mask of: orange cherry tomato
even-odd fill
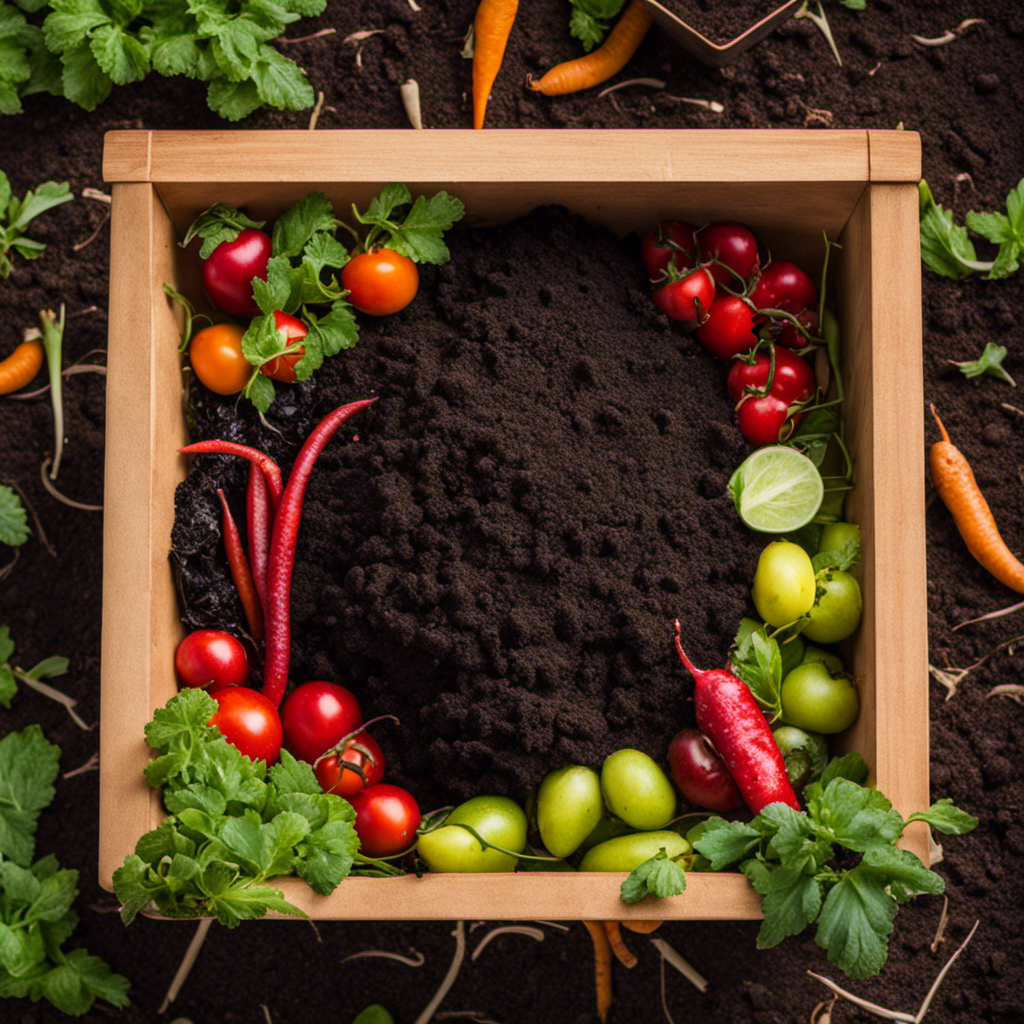
[[[292,383],[295,379],[294,365],[305,355],[305,349],[301,346],[293,352],[275,358],[260,366],[260,372],[271,378],[284,383]],[[280,311],[274,311],[275,325],[285,344],[287,345],[306,336],[308,328],[301,320]]]
[[[203,329],[194,336],[189,346],[189,356],[192,367],[198,378],[207,388],[216,393],[226,395],[237,393],[243,389],[253,368],[242,352],[241,341],[244,331],[236,324],[217,324]]]
[[[392,314],[406,307],[416,295],[419,283],[418,270],[413,260],[392,250],[381,248],[355,256],[342,269],[342,284],[349,292],[348,301],[362,312],[378,316]]]

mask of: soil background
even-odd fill
[[[654,28],[620,78],[655,77],[667,82],[663,91],[635,85],[599,99],[595,92],[551,101],[524,89],[524,79],[578,53],[563,0],[537,0],[522,6],[487,115],[490,127],[673,128],[906,128],[922,135],[924,171],[939,201],[957,211],[999,209],[1024,170],[1024,11],[1016,0],[897,4],[874,0],[860,13],[826,2],[842,66],[808,20],[791,21],[723,70],[700,67]],[[987,696],[996,685],[1020,682],[1021,656],[1009,642],[1024,632],[1021,613],[953,631],[955,624],[1011,604],[1016,595],[995,583],[969,556],[941,502],[930,501],[927,513],[930,661],[938,667],[975,667],[948,700],[946,687],[930,679],[933,798],[948,796],[982,820],[970,837],[946,840],[938,870],[948,882],[947,942],[932,953],[942,900],[923,897],[898,913],[888,964],[878,978],[850,984],[857,993],[893,1008],[914,1013],[940,966],[977,919],[979,932],[947,978],[928,1015],[935,1024],[1017,1021],[1024,1018],[1019,911],[1024,894],[1018,863],[1024,848],[1020,759],[1024,712],[1011,698]],[[184,1015],[196,1023],[273,1021],[279,1024],[350,1020],[372,1001],[386,1004],[399,1022],[414,1020],[444,975],[454,948],[451,923],[251,923],[230,932],[215,925],[187,984],[164,1018],[157,1011],[195,925],[139,920],[126,930],[96,880],[98,775],[87,771],[58,782],[56,801],[41,820],[37,847],[80,871],[80,925],[74,939],[132,980],[132,1007],[119,1012],[98,1003],[83,1019],[134,1024]],[[50,405],[46,395],[26,401],[0,400],[0,478],[22,487],[50,542],[34,533],[0,587],[0,621],[9,625],[23,667],[55,653],[72,659],[62,684],[89,723],[99,718],[102,515],[61,506],[42,489],[38,468],[53,446]],[[331,27],[335,33],[286,47],[325,97],[318,128],[408,127],[398,88],[409,77],[420,82],[425,124],[436,128],[469,126],[470,65],[459,55],[474,1],[347,0],[293,26],[292,37]],[[953,282],[924,271],[925,392],[917,416],[935,401],[954,439],[969,458],[1011,549],[1024,553],[1024,415],[1017,391],[990,376],[968,382],[949,361],[975,358],[990,340],[1008,346],[1007,371],[1024,381],[1020,328],[1024,313],[1021,279]],[[756,923],[675,923],[661,931],[711,982],[703,996],[669,971],[666,997],[675,1021],[785,1024],[806,1021],[825,991],[805,970],[835,975],[809,933],[767,952],[755,950]],[[228,128],[207,109],[201,84],[153,78],[116,91],[91,115],[60,99],[29,97],[24,114],[0,120],[0,161],[17,194],[47,179],[68,180],[74,192],[101,187],[102,133],[115,128]],[[36,221],[31,234],[50,245],[43,257],[0,283],[0,350],[10,351],[42,308],[67,304],[66,364],[105,344],[108,267],[105,205],[80,197]],[[441,1008],[508,1024],[595,1020],[589,937],[578,924],[565,933],[550,929],[542,945],[516,935],[501,937],[463,971]],[[65,381],[66,445],[59,485],[80,503],[103,501],[103,377],[84,373]],[[79,731],[61,708],[24,689],[0,716],[2,733],[36,721],[60,748],[65,772],[83,765],[97,750],[97,733]],[[612,1022],[660,1020],[659,959],[643,938],[634,937],[640,964],[630,972],[616,965]],[[49,1005],[12,1000],[0,1005],[0,1020],[29,1024],[62,1019]],[[309,113],[256,112],[239,128],[308,127]],[[369,947],[427,955],[419,970],[388,960],[340,961]],[[939,37],[968,18],[981,18],[943,46],[923,46],[911,36]],[[836,1004],[833,1022],[872,1020],[848,1004]],[[695,98],[720,102],[721,113],[686,102]],[[352,32],[379,32],[347,43]]]

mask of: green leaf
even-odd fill
[[[273,382],[270,378],[256,371],[250,378],[244,391],[245,396],[249,399],[259,412],[265,414],[273,402],[275,394]]]
[[[260,107],[262,101],[256,83],[250,79],[236,82],[225,78],[215,78],[210,82],[207,93],[207,102],[211,110],[228,120],[235,121],[240,120]]]
[[[286,749],[282,749],[280,759],[269,771],[269,779],[275,786],[279,794],[294,793],[302,793],[312,795],[321,795],[322,788],[316,778],[311,764],[296,758]]]
[[[30,535],[30,530],[27,520],[27,515],[17,492],[7,485],[0,485],[0,543],[15,547],[24,544]],[[6,661],[6,658],[0,658],[0,661]]]
[[[826,896],[818,921],[816,943],[826,951],[830,960],[852,977],[863,978],[876,974],[884,966],[888,950],[888,939],[899,904],[886,890],[884,879],[862,864],[843,875]]]
[[[190,78],[202,78],[201,70],[203,52],[192,35],[176,35],[166,38],[158,39],[153,42],[151,50],[151,60],[153,69],[163,76],[182,74]]]
[[[53,782],[57,777],[60,753],[59,748],[45,740],[39,725],[31,725],[18,732],[10,732],[0,740],[0,854],[25,868],[31,863],[34,849],[34,837],[39,813],[52,801],[54,794]]]
[[[121,85],[142,80],[150,70],[150,57],[148,48],[117,25],[105,25],[97,29],[90,37],[90,49],[98,64],[114,83]]]
[[[365,213],[361,213],[353,206],[353,216],[361,223],[383,227],[387,225],[392,214],[396,209],[412,202],[412,197],[407,187],[400,183],[389,183],[383,187],[380,193],[369,202]]]
[[[903,831],[903,819],[885,796],[876,790],[858,785],[845,779],[836,779],[826,785],[820,795],[816,793],[808,800],[808,813],[816,833],[827,841],[839,843],[849,849],[862,852],[879,845],[892,845]]]
[[[307,244],[319,232],[333,233],[341,223],[334,214],[331,202],[323,192],[312,192],[291,206],[275,222],[272,235],[272,251],[275,257],[282,256],[291,257],[300,255]]]
[[[100,0],[50,0],[51,13],[47,16],[43,26],[45,41],[48,48],[55,53],[66,54],[81,47],[92,30],[101,26],[111,24],[111,19],[104,9]]]
[[[582,42],[584,50],[588,52],[602,41],[610,26],[610,22],[621,10],[624,0],[569,0],[572,4],[569,26],[571,35]]]
[[[916,821],[924,821],[943,834],[962,835],[974,829],[978,824],[978,819],[953,805],[951,798],[942,798],[934,803],[925,811],[912,813],[907,819],[907,824]]]
[[[758,703],[772,722],[781,715],[781,689],[783,678],[781,653],[777,641],[768,636],[766,625],[752,630],[742,626],[735,639],[735,647],[731,656],[732,671],[748,686]]]
[[[1024,254],[1024,178],[1013,188],[1006,198],[1007,214],[969,212],[965,218],[968,228],[1000,246],[987,279],[995,279],[1007,277],[1019,269],[1021,259]]]
[[[847,571],[858,563],[861,557],[861,544],[852,538],[845,541],[841,549],[816,553],[812,558],[812,568],[816,574],[828,569]]]
[[[704,832],[694,843],[694,848],[711,862],[712,870],[717,871],[745,859],[759,846],[769,829],[762,831],[742,822],[728,822],[720,818],[710,818],[704,825]]]
[[[166,705],[155,710],[152,721],[145,726],[145,737],[148,744],[164,754],[173,748],[181,749],[192,746],[195,741],[216,735],[216,730],[207,724],[218,708],[217,702],[204,689],[190,687],[183,689],[168,701]]]
[[[914,896],[925,894],[938,895],[944,891],[944,882],[939,875],[925,867],[917,856],[911,852],[892,846],[878,846],[866,851],[860,867],[866,872],[873,873],[888,889],[891,895],[902,904]]]
[[[861,785],[868,777],[868,767],[862,756],[855,752],[850,752],[839,757],[832,759],[826,767],[820,779],[820,785],[824,790],[834,779],[842,778]]]
[[[268,261],[266,279],[252,278],[253,298],[261,310],[270,319],[260,324],[249,343],[251,351],[263,353],[266,349],[267,357],[280,351],[287,345],[278,333],[272,314],[278,310],[292,314],[298,307],[304,273],[302,269],[293,268],[287,256],[277,254]],[[269,334],[272,326],[276,340]],[[246,344],[243,339],[243,352],[246,352]],[[261,336],[257,340],[256,333]]]
[[[306,314],[310,324],[306,341],[307,357],[313,347],[325,356],[333,356],[345,349],[353,347],[358,341],[358,323],[352,306],[343,300],[336,300],[326,315],[318,319],[311,314]],[[300,360],[295,368],[298,379],[306,379],[302,376],[304,360]]]
[[[246,883],[232,888],[210,900],[208,906],[208,911],[227,927],[234,927],[242,921],[261,918],[269,911],[300,917],[308,917],[303,911],[286,901],[283,894],[280,890],[267,885]]]
[[[232,205],[225,203],[216,203],[200,214],[188,229],[180,245],[184,248],[197,236],[203,241],[199,254],[201,259],[207,259],[222,241],[234,241],[244,229],[261,229],[265,222],[253,220]]]
[[[73,949],[66,954],[66,965],[77,973],[79,986],[90,996],[87,1009],[95,999],[102,999],[116,1007],[126,1007],[129,1003],[128,991],[129,983],[128,979],[112,971],[102,959],[88,953],[83,949]]]
[[[762,891],[762,909],[764,920],[757,938],[757,948],[762,949],[773,947],[786,938],[800,933],[817,918],[822,906],[822,885],[816,878],[805,873],[799,864],[784,864],[771,872]]]
[[[686,876],[683,868],[667,856],[666,850],[662,848],[657,854],[634,869],[623,882],[620,888],[620,896],[624,902],[632,904],[649,895],[661,898],[680,895],[686,888]]]
[[[443,240],[443,232],[451,228],[464,214],[464,206],[461,201],[442,191],[428,200],[422,195],[418,197],[399,227],[393,230],[385,245],[417,262],[440,264],[447,262],[450,257],[449,251]]]
[[[1010,374],[1003,368],[1002,364],[1007,354],[1007,348],[992,342],[988,342],[980,357],[973,361],[955,362],[965,377],[972,378],[987,374],[1002,380],[1015,387],[1016,383]]]
[[[100,66],[88,45],[83,45],[78,48],[64,54],[63,60],[62,87],[64,96],[89,111],[94,110],[110,93],[113,81]]]
[[[395,1024],[393,1016],[381,1004],[371,1004],[358,1014],[358,1015],[351,1024]]]
[[[252,74],[260,101],[279,110],[301,110],[313,106],[316,98],[315,93],[304,72],[295,62],[283,56],[270,46],[264,45],[259,48],[258,58],[252,69]]]

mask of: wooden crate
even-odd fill
[[[863,712],[845,741],[871,764],[872,780],[905,815],[928,806],[928,723],[921,322],[917,182],[920,176],[919,136],[904,131],[380,131],[180,132],[117,131],[106,137],[104,171],[113,193],[106,466],[101,713],[100,882],[110,890],[112,873],[162,815],[159,797],[145,783],[144,724],[176,692],[172,652],[182,633],[168,559],[174,488],[186,469],[176,450],[184,441],[177,323],[161,289],[164,281],[195,288],[196,275],[175,244],[196,214],[217,200],[245,206],[254,217],[272,217],[312,189],[324,190],[340,210],[365,201],[388,181],[405,181],[415,193],[448,189],[465,201],[469,224],[504,222],[542,203],[558,202],[619,232],[644,232],[663,217],[740,220],[754,226],[773,250],[812,267],[821,261],[823,231],[842,244],[836,287],[845,350],[846,424],[858,476],[848,514],[862,529],[864,620],[852,643],[852,668],[860,686]],[[529,874],[346,879],[330,897],[317,896],[298,878],[281,880],[286,897],[316,919],[578,919],[643,918],[738,919],[759,917],[759,900],[741,874],[692,874],[682,897],[629,907],[617,897],[623,875]],[[919,823],[910,828],[904,842],[927,862],[927,828]]]

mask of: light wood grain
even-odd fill
[[[921,146],[919,133],[900,130],[869,130],[868,135],[869,157],[869,174],[871,182],[884,183],[917,183],[921,177]]]

